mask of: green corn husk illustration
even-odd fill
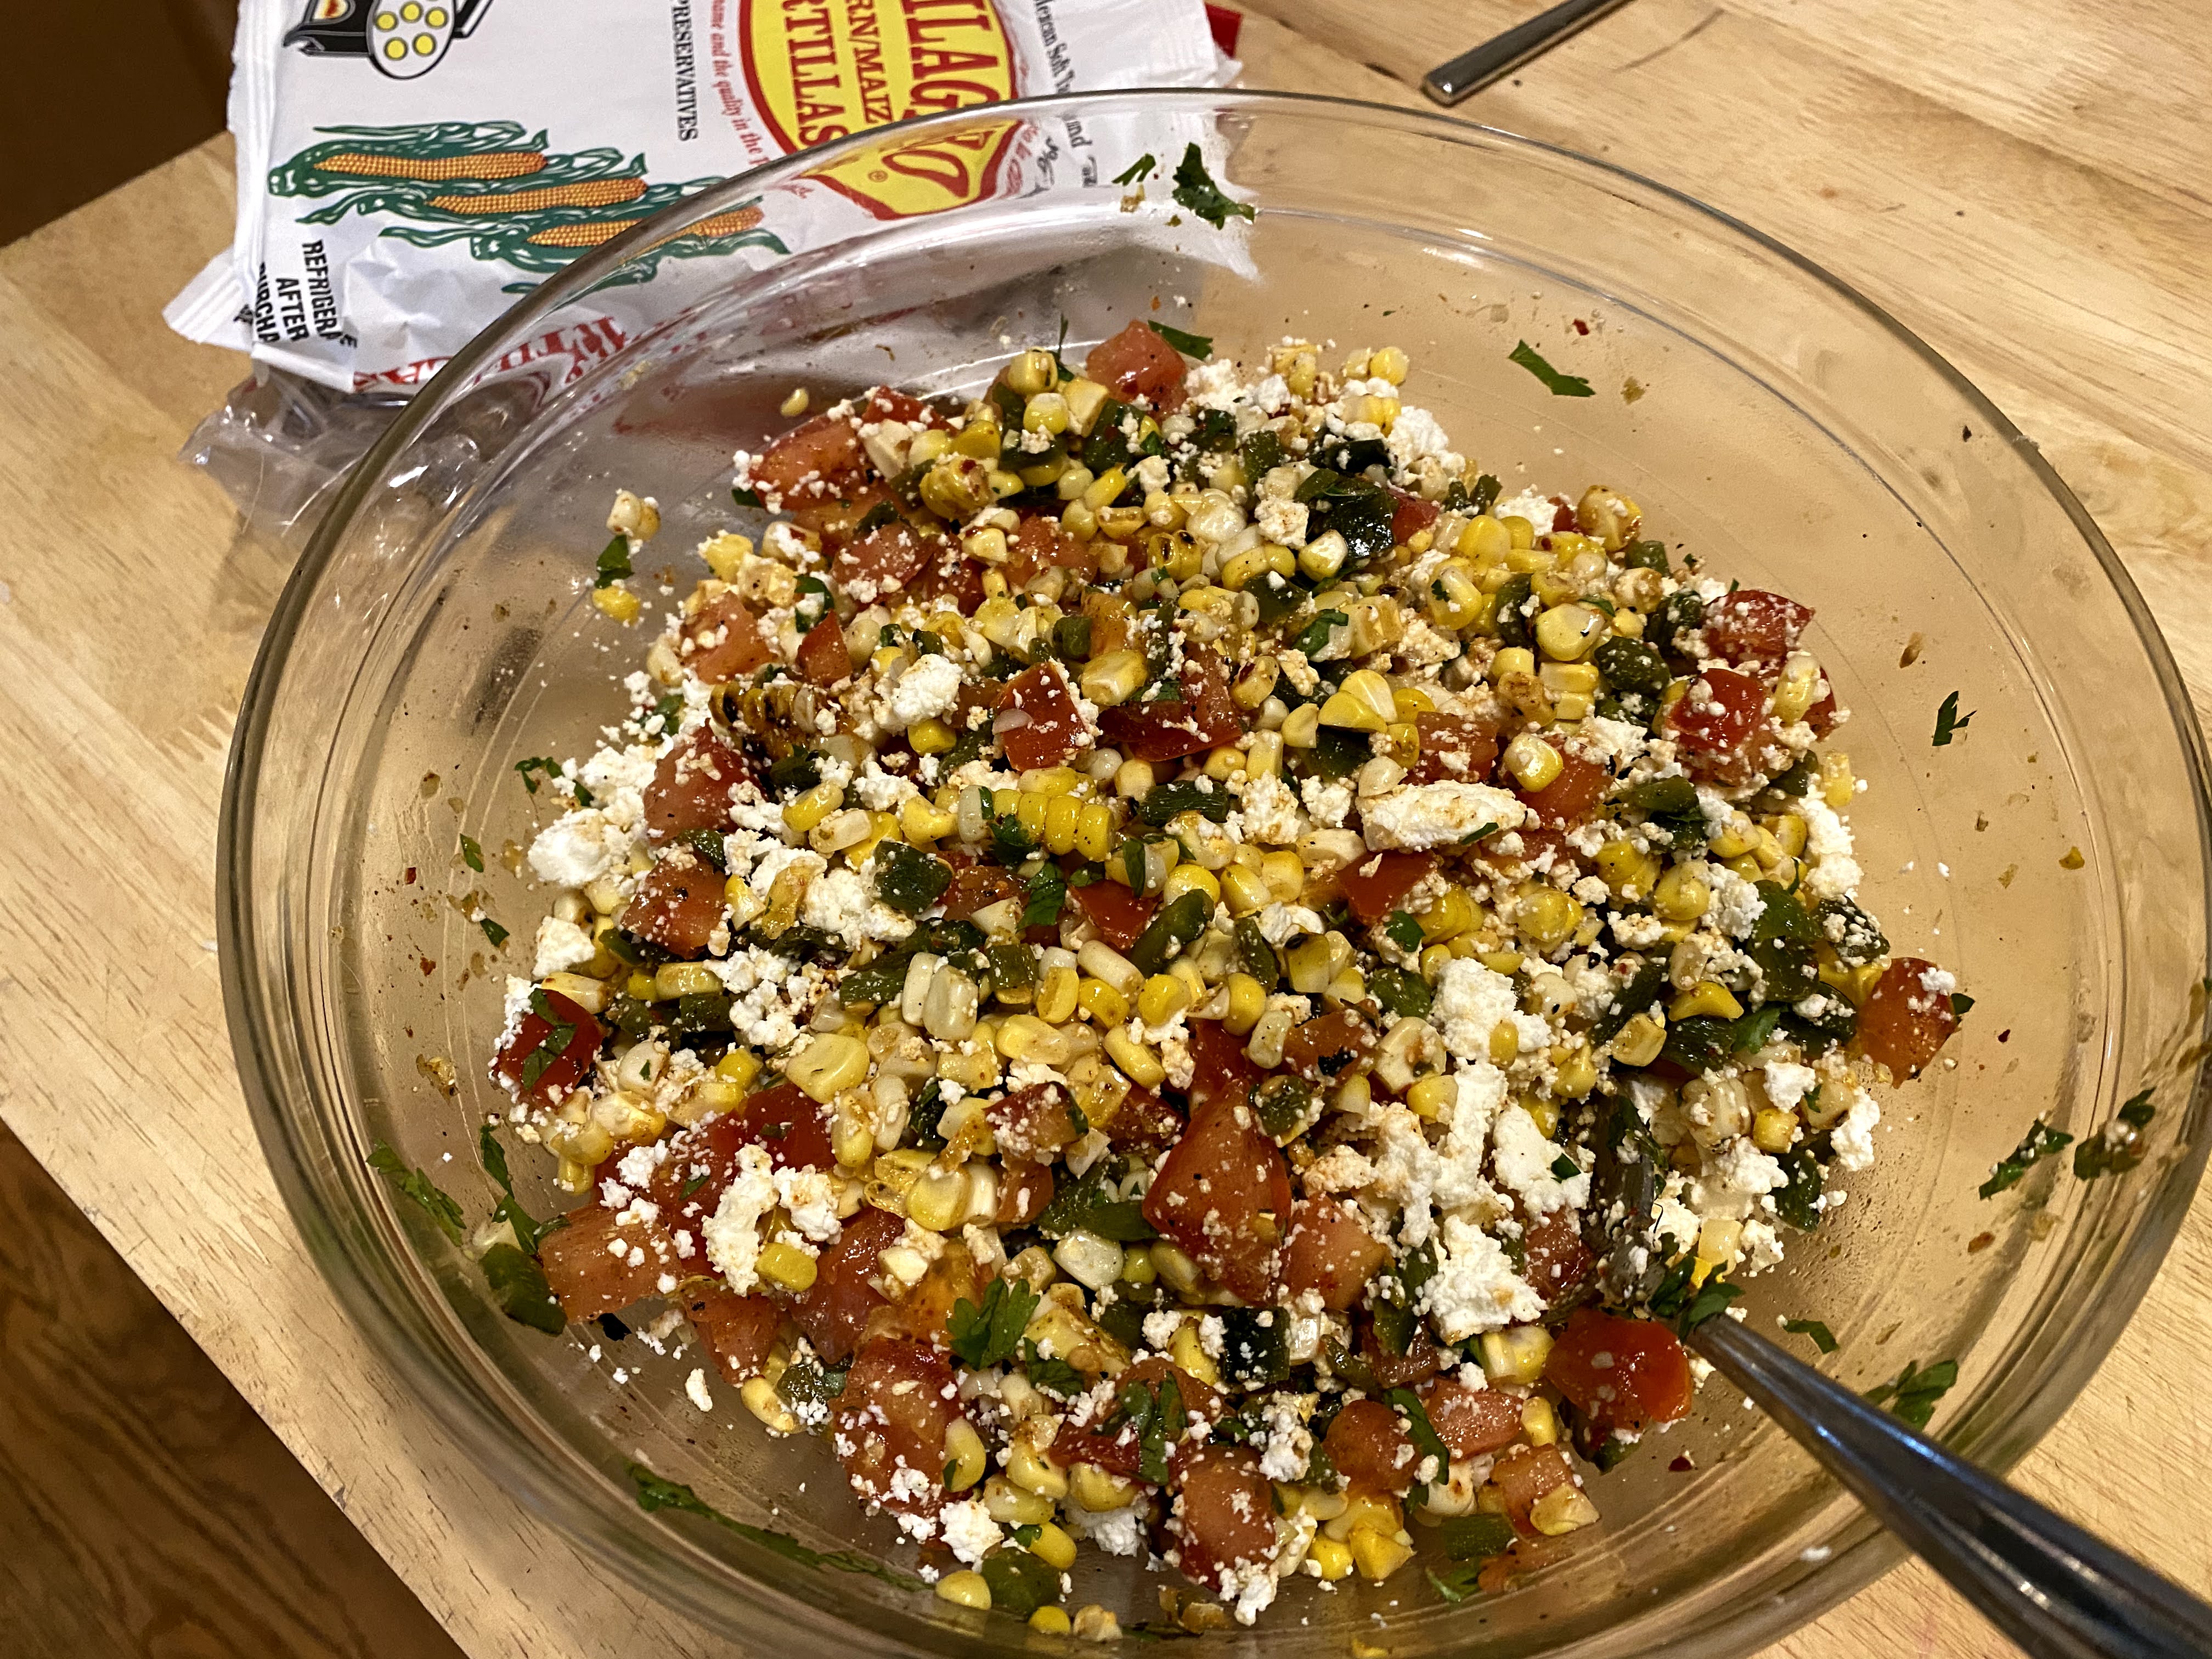
[[[649,183],[642,154],[626,161],[616,149],[550,153],[544,130],[529,136],[514,122],[447,122],[397,127],[330,127],[328,140],[301,152],[268,175],[272,195],[337,199],[301,218],[301,223],[334,224],[349,213],[388,215],[417,222],[386,227],[381,234],[422,247],[466,241],[471,258],[547,276],[660,210],[720,181],[713,178]],[[693,258],[759,246],[787,254],[786,244],[762,226],[757,197],[641,250],[602,285],[619,286],[650,281],[664,257]],[[528,292],[535,283],[507,283],[505,293]]]

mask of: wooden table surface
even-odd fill
[[[0,757],[15,784],[0,795],[0,1114],[471,1655],[740,1652],[602,1576],[475,1469],[364,1345],[305,1255],[260,1156],[231,1062],[213,950],[215,823],[226,750],[257,639],[285,574],[282,556],[240,535],[236,513],[209,482],[173,459],[186,433],[241,374],[240,359],[169,336],[157,310],[230,234],[230,151],[217,140],[0,252]],[[2201,711],[2212,707],[2207,543],[2212,506],[2212,35],[2189,0],[1639,0],[1460,113],[1596,155],[1682,189],[1780,238],[1863,289],[1956,362],[2036,441],[2119,550],[2166,629]],[[2200,1200],[2143,1309],[2087,1391],[2019,1473],[2022,1485],[2197,1591],[2212,1592],[2212,1426],[2194,1381],[2212,1368],[2212,1198]],[[1534,0],[1256,0],[1240,46],[1249,82],[1415,105],[1424,69],[1534,9]],[[1773,1650],[1805,1659],[2011,1650],[1917,1563],[1893,1574]]]

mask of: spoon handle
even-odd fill
[[[2212,1607],[1824,1376],[1733,1319],[1716,1317],[1692,1332],[1688,1342],[1791,1433],[1890,1530],[1921,1556],[2007,1636],[2035,1659],[2200,1659],[2212,1652]]]
[[[1494,37],[1430,70],[1422,82],[1423,89],[1433,101],[1449,106],[1495,82],[1620,7],[1627,0],[1562,0],[1545,12]]]

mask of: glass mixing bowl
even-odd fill
[[[517,780],[518,759],[590,752],[643,645],[588,604],[593,556],[617,484],[658,497],[665,527],[640,563],[696,576],[688,549],[730,520],[730,453],[773,431],[791,387],[978,389],[1011,343],[1094,342],[1132,315],[1157,315],[1247,355],[1287,333],[1413,355],[1407,392],[1508,487],[1612,483],[1713,570],[1816,605],[1810,641],[1855,714],[1838,740],[1870,787],[1856,818],[1869,893],[1896,947],[1951,966],[1978,1005],[1938,1069],[1887,1109],[1877,1169],[1745,1299],[1754,1323],[1818,1316],[1844,1344],[1826,1367],[1860,1388],[1945,1357],[1961,1365],[1934,1426],[1954,1447],[2002,1469],[2052,1424],[2107,1350],[2172,1241],[2202,1168],[2208,892],[2204,751],[2172,662],[2131,581],[2079,505],[2008,420],[1919,341],[1832,278],[1741,225],[1603,163],[1445,118],[1310,97],[1179,92],[1056,99],[941,116],[790,158],[694,198],[524,298],[427,386],[355,472],[283,594],[248,690],[223,808],[223,965],[235,1046],[269,1157],[311,1249],[355,1317],[497,1476],[617,1571],[723,1629],[772,1631],[790,1652],[1002,1653],[1043,1641],[1013,1620],[810,1566],[691,1516],[643,1512],[624,1470],[636,1458],[740,1520],[906,1561],[890,1522],[860,1513],[819,1442],[769,1442],[727,1390],[707,1416],[683,1396],[691,1356],[588,1358],[588,1330],[553,1339],[501,1318],[471,1265],[363,1162],[386,1139],[482,1218],[492,1199],[473,1152],[503,994],[546,897],[515,872],[552,799]],[[1899,1553],[1796,1447],[1720,1386],[1656,1449],[1592,1481],[1606,1518],[1569,1559],[1497,1597],[1445,1607],[1412,1570],[1378,1587],[1295,1580],[1258,1627],[1206,1638],[1237,1652],[1340,1656],[1355,1632],[1400,1655],[1739,1653],[1771,1639],[1870,1580]],[[2140,1168],[2088,1183],[2049,1160],[2014,1192],[1981,1202],[1974,1188],[2039,1114],[2081,1135],[2147,1087],[2158,1108]],[[1197,138],[1257,221],[1217,230],[1163,204],[1125,212],[1113,173]],[[950,169],[963,204],[805,236],[834,168]],[[629,282],[663,238],[756,197],[790,252],[665,260],[651,283]],[[1085,1559],[1072,1597],[1146,1618],[1153,1592],[1127,1562]],[[573,325],[619,305],[630,320],[619,353],[579,359]],[[1555,397],[1507,356],[1523,337],[1595,395]],[[533,1212],[561,1209],[538,1153],[514,1159]],[[1955,689],[1972,725],[1947,748],[1930,745],[1937,703]],[[477,902],[516,933],[495,953],[469,914]],[[480,877],[457,855],[464,833],[486,849]]]

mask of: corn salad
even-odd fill
[[[1828,737],[1844,720],[1794,600],[1723,581],[1650,534],[1639,504],[1603,483],[1560,495],[1483,473],[1406,394],[1412,364],[1389,345],[1326,367],[1319,346],[1288,339],[1248,365],[1182,355],[1208,343],[1133,322],[1083,362],[1025,349],[966,404],[873,388],[736,460],[740,523],[699,546],[707,572],[652,636],[608,746],[547,771],[561,813],[528,854],[554,895],[492,1064],[514,1126],[584,1203],[539,1248],[563,1313],[580,1320],[664,1299],[768,1433],[824,1435],[861,1503],[896,1517],[949,1601],[1078,1632],[1119,1628],[1104,1607],[1061,1608],[1081,1544],[1158,1561],[1220,1601],[1176,1591],[1187,1627],[1256,1617],[1287,1578],[1392,1580],[1436,1536],[1491,1589],[1599,1518],[1589,1474],[1691,1408],[1697,1372],[1677,1334],[1842,1200],[1833,1178],[1871,1164],[1878,1093],[1929,1066],[1956,1021],[1950,975],[1892,949],[1864,908],[1844,811],[1862,786]],[[656,504],[623,491],[592,599],[613,625],[641,617],[627,557],[659,531]]]

